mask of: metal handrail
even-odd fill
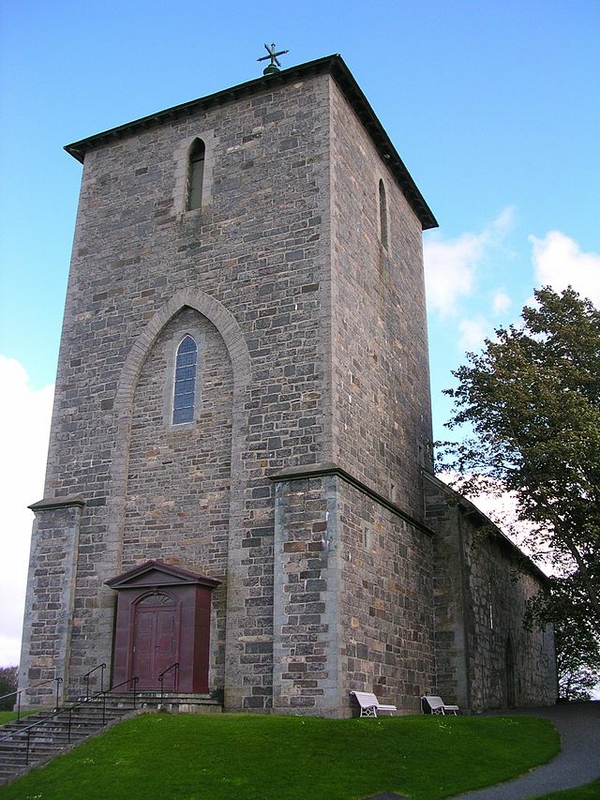
[[[178,671],[180,666],[179,662],[175,662],[162,672],[158,676],[158,680],[160,684],[160,702],[162,706],[164,695],[164,685],[163,683],[165,675],[172,670],[176,671],[175,672],[174,683],[174,687],[173,691],[177,691],[178,685]]]
[[[74,710],[99,697],[103,698],[103,708],[102,727],[106,726],[106,696],[110,691],[128,683],[133,683],[133,700],[134,708],[136,708],[136,689],[139,678],[135,676],[105,690],[102,690],[91,697],[80,701],[68,707],[61,709],[57,708],[54,712],[50,713],[43,719],[22,727],[5,735],[0,737],[0,742],[5,741],[15,736],[26,735],[26,755],[25,766],[29,764],[31,732],[64,714],[68,714],[67,735],[67,742],[71,742],[72,715]],[[53,679],[62,682],[62,678],[58,679]]]
[[[96,693],[89,699],[94,699],[102,696],[102,725],[105,726],[106,722],[106,696],[115,689],[127,684],[133,684],[133,705],[134,709],[137,709],[137,684],[139,681],[139,677],[133,675],[133,677],[125,680],[115,685],[110,686],[109,688]]]
[[[50,713],[43,719],[24,726],[1,737],[0,738],[0,742],[22,734],[27,732],[28,738],[27,747],[27,751],[29,751],[29,737],[31,730],[46,724],[47,722],[56,718],[63,714],[67,714],[71,715],[72,710],[89,701],[83,700],[69,707],[55,710],[56,711]],[[70,742],[70,720],[69,723],[69,735],[68,739]],[[27,760],[25,764],[29,764]]]
[[[96,666],[83,676],[83,678],[86,684],[86,699],[90,697],[89,690],[90,677],[96,670],[101,669],[101,691],[104,691],[104,671],[107,665],[104,662]]]
[[[105,695],[110,692],[127,684],[133,684],[133,701],[134,709],[137,708],[136,702],[137,698],[137,685],[139,682],[139,677],[134,676],[114,685],[108,688],[104,693]]]
[[[55,711],[59,706],[59,690],[60,684],[64,682],[62,677],[54,677],[56,678],[49,679],[22,689],[16,690],[13,692],[0,696],[0,700],[13,696],[16,696],[17,714],[17,723],[21,718],[21,695],[39,687],[51,683],[56,682]]]

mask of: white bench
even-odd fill
[[[377,717],[377,711],[387,711],[391,715],[397,711],[396,705],[380,704],[375,694],[371,693],[354,691],[349,693],[355,697],[360,707],[360,717]]]
[[[421,699],[421,704],[422,712],[425,713],[425,710],[423,706],[423,701],[426,701],[432,714],[442,715],[451,714],[457,715],[460,707],[456,705],[451,705],[444,703],[441,697],[437,696],[423,696]]]

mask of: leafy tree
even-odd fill
[[[533,598],[529,607],[526,622],[529,627],[535,620],[544,626],[551,621],[554,625],[556,646],[559,698],[563,700],[586,700],[591,698],[594,689],[600,681],[600,642],[591,623],[593,617],[590,613],[585,591],[581,587],[577,573],[564,578],[551,577],[548,591]]]
[[[579,622],[581,618],[578,614],[574,620],[560,620],[555,623],[555,628],[559,698],[563,700],[587,700],[591,699],[593,691],[598,683],[600,674],[600,649],[596,638],[588,636],[581,637]]]
[[[573,656],[570,651],[558,649],[557,654],[557,660],[559,668],[559,700],[572,701],[591,700],[598,681],[598,672],[580,661],[577,655]]]
[[[9,667],[0,667],[0,698],[4,695],[9,694],[16,691],[18,687],[18,667],[14,666]],[[16,700],[14,696],[0,699],[0,710],[12,710]]]
[[[440,448],[438,461],[444,469],[458,472],[460,490],[473,496],[483,492],[512,493],[517,503],[517,520],[529,530],[525,543],[535,555],[551,562],[554,574],[563,580],[560,595],[567,591],[573,606],[571,613],[586,618],[595,637],[600,636],[600,323],[600,311],[570,288],[559,294],[547,287],[535,291],[537,305],[524,307],[520,325],[497,329],[495,340],[486,340],[482,354],[467,353],[467,363],[454,372],[459,386],[446,392],[455,401],[449,429],[467,425],[471,432],[461,443],[445,442]]]

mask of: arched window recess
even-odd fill
[[[187,210],[193,210],[202,208],[202,195],[204,175],[205,155],[206,148],[203,140],[198,138],[194,140],[189,152],[188,175]]]
[[[380,229],[380,240],[384,248],[388,248],[388,221],[387,200],[385,186],[383,180],[379,179],[379,207]]]

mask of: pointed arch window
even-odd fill
[[[379,205],[380,227],[380,239],[382,244],[386,249],[388,246],[388,227],[387,204],[387,200],[385,186],[383,180],[379,179]]]
[[[187,209],[190,210],[200,209],[202,205],[202,192],[204,175],[205,155],[206,148],[204,142],[198,138],[193,143],[189,154],[188,177],[188,188]]]
[[[198,351],[197,344],[193,337],[187,334],[178,346],[176,357],[173,401],[172,424],[174,425],[192,422],[194,418],[195,404]]]

